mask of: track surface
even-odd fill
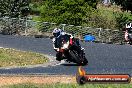
[[[118,74],[116,73],[126,74],[130,74],[132,77],[132,46],[128,45],[113,45],[109,44],[91,43],[81,43],[82,45],[86,50],[85,49],[86,56],[89,62],[88,66],[85,66],[84,69],[85,69],[87,73],[113,73]],[[6,35],[0,35],[0,47],[12,48],[29,51],[33,51],[35,52],[47,54],[53,56],[55,56],[55,52],[52,47],[52,40],[47,38],[47,39],[42,38],[42,39],[31,38],[27,37],[18,37]],[[55,66],[53,66],[43,67],[41,66],[29,68],[25,67],[21,68],[16,68],[8,69],[0,68],[0,74],[60,74],[71,75],[75,75],[77,71],[78,67],[76,64],[70,63],[66,63]]]

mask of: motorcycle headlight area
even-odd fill
[[[69,42],[66,43],[62,45],[64,46],[61,48],[65,49],[68,48],[69,44]]]

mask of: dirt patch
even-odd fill
[[[38,75],[34,76],[36,75],[30,76],[32,75],[28,76],[24,76],[21,75],[17,76],[0,76],[0,86],[9,85],[11,85],[21,83],[38,83],[42,84],[40,83],[45,84],[60,83],[76,83],[76,77],[75,76],[63,75],[57,76],[59,75],[43,75],[39,76],[41,75],[37,76]]]

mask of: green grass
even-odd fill
[[[51,84],[32,84],[28,83],[26,84],[19,84],[7,86],[3,86],[0,88],[132,88],[132,84],[87,84],[83,85],[73,84],[64,84],[58,83],[50,85]]]
[[[10,66],[22,66],[31,65],[42,64],[48,61],[48,60],[44,55],[36,53],[23,51],[16,50],[12,49],[8,49],[0,48],[0,67],[3,67],[7,66],[5,67]]]

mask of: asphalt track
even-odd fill
[[[114,45],[110,44],[92,43],[83,43],[81,41],[82,46],[85,48],[86,56],[87,60],[88,58],[89,63],[87,66],[83,67],[89,75],[91,73],[97,74],[95,73],[103,74],[107,73],[108,74],[114,73],[115,74],[120,74],[118,73],[125,74],[130,74],[132,77],[132,46],[128,45]],[[47,38],[32,38],[19,36],[1,35],[0,36],[0,47],[13,48],[26,51],[30,51],[47,54],[53,56],[55,56],[55,52],[52,47],[52,40]],[[15,68],[6,69],[4,68],[0,68],[0,74],[56,74],[75,75],[77,71],[78,67],[76,64],[70,63],[65,63],[58,65],[54,66],[50,66],[50,65],[46,67],[40,66],[28,68],[29,67]]]

